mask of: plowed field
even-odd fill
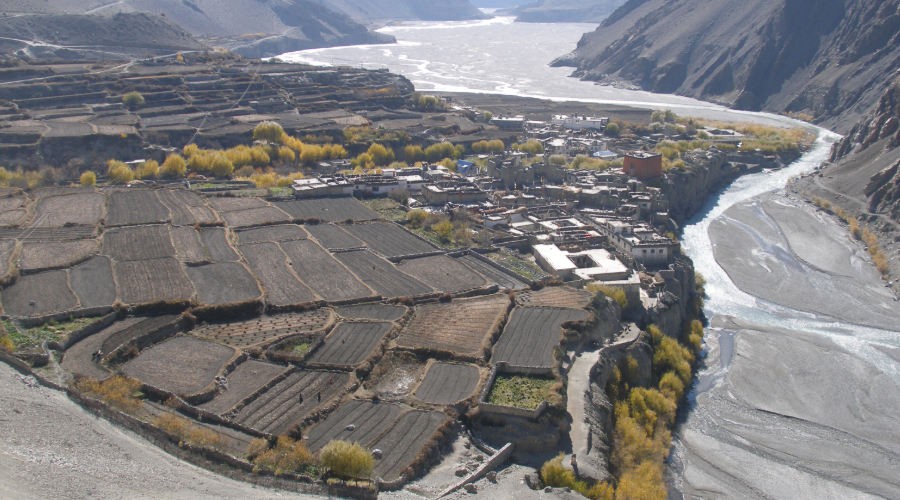
[[[562,332],[562,325],[567,322],[580,321],[588,319],[588,312],[581,310],[533,307],[518,307],[513,310],[510,319],[494,349],[493,362],[506,361],[512,366],[552,368],[555,364],[553,354],[553,347],[559,344]]]
[[[434,436],[440,426],[449,420],[448,416],[440,412],[430,411],[414,411],[403,415],[390,431],[371,445],[372,449],[379,449],[383,451],[383,458],[377,461],[373,471],[374,477],[380,477],[386,481],[396,480],[412,463]]]
[[[43,198],[37,203],[35,220],[41,220],[40,227],[61,227],[66,224],[79,224],[94,225],[98,224],[103,215],[105,196],[101,193],[85,193]]]
[[[321,371],[300,370],[292,374],[240,410],[234,420],[241,424],[266,433],[279,434],[286,432],[292,424],[302,419],[314,411],[321,405],[340,393],[350,380],[350,374]],[[303,398],[302,404],[300,400],[301,394]]]
[[[248,261],[251,270],[265,289],[268,303],[278,306],[306,303],[317,299],[314,293],[295,276],[287,262],[287,257],[276,243],[259,243],[257,244],[242,245],[238,248]]]
[[[7,197],[5,198],[0,198],[0,211],[8,211],[17,209],[21,207],[27,203],[27,198],[21,197]]]
[[[313,225],[305,226],[307,232],[321,244],[325,248],[331,250],[349,248],[357,248],[365,246],[363,242],[345,231],[338,226],[330,224]]]
[[[76,297],[67,284],[67,271],[62,270],[22,276],[14,284],[0,292],[0,299],[5,313],[12,316],[27,316],[45,314],[72,309],[77,305]]]
[[[161,258],[159,259],[123,262],[116,262],[114,272],[120,299],[124,304],[140,304],[163,300],[190,300],[194,294],[194,288],[184,271],[181,264],[173,258]]]
[[[431,286],[437,290],[447,293],[455,293],[485,287],[488,283],[485,278],[458,261],[445,255],[419,258],[404,261],[397,265],[399,270]]]
[[[472,396],[480,380],[480,373],[477,367],[470,365],[464,365],[435,362],[429,369],[425,378],[416,390],[415,396],[424,402],[436,404],[452,404]]]
[[[459,261],[488,279],[488,281],[495,283],[501,288],[505,288],[517,290],[526,288],[527,284],[519,279],[501,271],[469,255],[458,258]]]
[[[257,345],[264,345],[288,336],[321,332],[335,320],[335,315],[331,309],[319,309],[319,310],[300,313],[291,313],[260,317],[242,321],[225,323],[214,323],[201,326],[190,332],[195,336],[238,348],[244,348]]]
[[[209,260],[207,256],[200,238],[199,232],[192,227],[187,226],[183,227],[170,227],[170,237],[175,250],[175,256],[179,261],[187,263],[194,263],[205,262]]]
[[[110,306],[115,302],[117,294],[110,260],[103,256],[98,256],[69,270],[69,282],[72,289],[78,298],[82,308],[102,306]]]
[[[391,263],[366,250],[353,251],[336,253],[335,258],[341,262],[363,282],[377,293],[386,298],[423,295],[434,291],[431,287],[400,271]]]
[[[103,247],[102,254],[110,257],[117,262],[122,262],[136,260],[149,260],[175,256],[175,249],[172,243],[168,225],[149,225],[143,226],[117,228],[106,231],[103,236]]]
[[[178,315],[161,315],[163,316],[141,317],[137,318],[136,322],[118,330],[106,337],[101,347],[102,354],[106,355],[127,344],[149,334],[165,328],[178,328],[175,324],[179,319]]]
[[[380,215],[364,206],[357,199],[350,197],[344,198],[333,198],[302,200],[296,200],[273,203],[295,219],[304,219],[317,218],[324,221],[336,222],[351,219],[357,221],[380,219]]]
[[[379,304],[365,304],[361,305],[343,306],[337,309],[339,315],[345,318],[352,319],[366,319],[388,321],[395,321],[401,318],[406,314],[407,308],[403,306],[398,306]]]
[[[290,224],[285,224],[252,229],[240,231],[236,233],[240,244],[267,242],[277,242],[295,240],[305,240],[308,236],[307,232],[299,226]]]
[[[98,249],[98,242],[94,240],[75,240],[77,241],[59,242],[29,243],[24,244],[19,266],[23,271],[30,272],[46,269],[69,267],[75,263],[80,262],[86,259]]]
[[[25,216],[27,215],[27,211],[23,209],[18,209],[16,210],[4,211],[0,212],[0,225],[15,225],[20,223],[24,221]]]
[[[187,273],[197,292],[198,298],[204,305],[216,305],[239,302],[261,298],[261,293],[256,280],[241,263],[215,263],[206,265],[187,267]]]
[[[58,228],[42,228],[44,227],[22,229],[14,228],[0,228],[0,240],[13,239],[17,239],[30,242],[37,241],[64,241],[97,237],[97,226],[90,226],[82,225],[80,226],[74,226]]]
[[[125,375],[142,381],[150,385],[176,394],[189,395],[198,393],[212,383],[216,375],[235,354],[235,349],[187,336],[179,336],[145,350],[136,358],[125,364],[122,371]]]
[[[527,290],[516,293],[516,298],[517,304],[524,306],[532,306],[555,307],[581,309],[590,304],[593,298],[593,293],[583,290],[578,290],[565,286],[558,287],[546,287],[536,291]]]
[[[134,191],[115,192],[110,194],[109,198],[105,226],[133,225],[164,222],[169,219],[169,210],[159,199],[155,191],[147,190],[132,190]]]
[[[276,208],[269,206],[229,212],[223,212],[222,216],[225,220],[228,226],[234,228],[247,227],[259,225],[287,222],[291,220],[289,216]]]
[[[328,301],[332,302],[374,296],[374,292],[357,279],[350,271],[312,240],[282,241],[281,247],[292,263],[292,267],[297,276],[319,296]]]
[[[434,252],[437,248],[395,224],[389,223],[372,223],[370,224],[351,224],[342,227],[346,232],[364,242],[372,250],[388,258]]]
[[[488,338],[492,328],[504,319],[510,301],[507,295],[499,295],[455,300],[450,303],[435,303],[419,306],[412,320],[403,330],[397,340],[398,345],[410,348],[429,348],[443,350],[465,355],[476,355],[487,346]]]
[[[307,446],[314,453],[333,440],[343,440],[359,443],[362,447],[367,447],[376,440],[397,420],[403,410],[400,406],[388,403],[376,403],[365,401],[350,401],[342,406],[328,417],[309,430]],[[347,428],[352,425],[353,431]]]
[[[214,211],[208,207],[202,197],[190,191],[184,190],[176,190],[164,189],[156,192],[160,200],[169,210],[172,224],[178,226],[190,226],[200,224],[207,224],[217,221],[217,217]]]
[[[214,262],[236,262],[240,260],[239,256],[233,248],[229,244],[227,239],[225,230],[220,228],[211,228],[209,229],[203,229],[200,234],[201,240],[205,247],[210,258]]]
[[[100,380],[108,375],[109,371],[94,361],[93,355],[96,351],[101,350],[105,340],[120,330],[127,328],[142,320],[142,318],[126,318],[111,325],[105,329],[78,342],[66,350],[61,366],[71,373],[91,377]]]
[[[226,212],[243,210],[270,206],[266,201],[258,198],[250,197],[226,197],[212,196],[207,199],[209,203],[216,211],[221,213]]]
[[[339,325],[325,338],[323,342],[308,359],[309,365],[322,365],[351,368],[365,361],[382,341],[393,325],[385,322],[373,322],[371,323],[343,323]]]
[[[81,186],[58,186],[56,187],[48,187],[35,190],[34,194],[37,199],[41,199],[47,197],[64,195],[96,192],[95,187]]]
[[[248,360],[242,363],[226,376],[227,390],[221,391],[210,401],[201,405],[200,408],[216,414],[225,414],[236,405],[286,371],[287,367],[253,360]]]

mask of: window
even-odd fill
[[[656,252],[656,250],[655,249],[651,249],[650,253],[653,254],[657,253]]]
[[[642,251],[643,254],[646,254],[647,252],[646,248],[645,250],[644,248]]]
[[[376,186],[372,188],[373,192],[375,192],[379,191],[379,187]]]

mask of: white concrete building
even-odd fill
[[[533,246],[534,258],[544,270],[566,281],[614,281],[627,280],[632,273],[628,268],[607,251],[602,249],[593,249],[573,253],[562,250],[553,244],[539,244]]]
[[[565,127],[565,128],[574,130],[591,129],[602,131],[604,130],[609,120],[607,117],[588,117],[584,115],[554,115],[552,119],[552,124]]]

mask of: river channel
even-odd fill
[[[848,238],[846,228],[784,192],[789,179],[812,172],[826,159],[837,134],[817,128],[818,138],[812,150],[784,169],[744,176],[711,198],[684,228],[683,249],[707,280],[705,312],[711,324],[704,346],[705,362],[689,399],[689,409],[676,430],[670,470],[673,498],[900,498],[900,306],[884,287],[859,245]],[[583,33],[593,30],[595,25],[566,23],[550,24],[515,23],[508,17],[484,21],[439,23],[409,23],[378,30],[396,36],[398,44],[309,50],[279,56],[285,61],[388,69],[406,76],[419,90],[505,94],[555,100],[618,104],[654,109],[669,108],[682,115],[713,119],[811,127],[778,115],[733,111],[717,105],[687,98],[600,86],[570,78],[571,68],[550,68],[547,63],[573,49]]]

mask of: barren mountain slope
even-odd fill
[[[628,0],[593,32],[585,35],[574,52],[556,61],[556,65],[578,67],[574,75],[589,80],[632,84],[653,92],[674,93],[725,103],[740,109],[801,112],[815,116],[815,122],[838,131],[845,131],[874,106],[886,88],[890,77],[900,66],[900,0]]]
[[[338,12],[346,14],[362,22],[381,20],[416,20],[447,21],[481,19],[489,17],[476,8],[467,0],[313,0]]]
[[[601,22],[623,4],[626,0],[538,0],[522,4],[507,11],[511,15],[515,15],[518,22]]]

